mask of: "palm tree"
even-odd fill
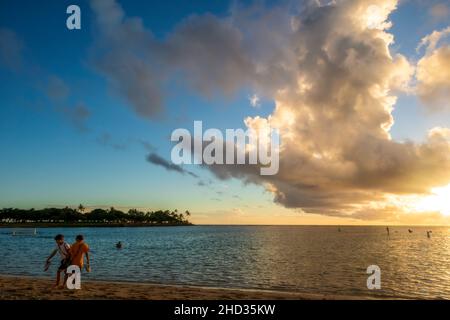
[[[78,210],[80,213],[84,213],[85,209],[85,207],[81,204],[79,204],[78,209]]]

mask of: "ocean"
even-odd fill
[[[63,233],[70,244],[77,234],[83,234],[91,250],[91,273],[82,273],[82,279],[90,279],[237,288],[243,288],[351,296],[370,297],[436,299],[441,298],[450,299],[450,227],[390,227],[390,234],[388,238],[385,227],[364,227],[338,226],[186,226],[182,227],[92,228],[38,228],[36,236],[30,235],[12,236],[13,229],[0,228],[0,274],[37,276],[53,278],[60,259],[55,257],[48,272],[43,271],[45,260],[55,246],[53,238],[57,233]],[[381,290],[368,290],[367,285],[367,267],[376,264],[381,270]],[[124,246],[120,251],[114,245],[121,240]],[[427,230],[432,230],[431,239],[426,234]]]

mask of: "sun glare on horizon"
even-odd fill
[[[418,201],[414,206],[416,210],[420,211],[439,212],[445,216],[450,216],[450,185],[446,185],[448,186],[433,188],[430,192],[430,194],[424,197],[421,197]]]

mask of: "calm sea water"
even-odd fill
[[[66,228],[62,229],[46,228],[38,229],[38,236],[11,236],[12,229],[0,229],[0,274],[31,275],[52,277],[60,259],[54,259],[49,272],[42,271],[45,259],[54,247],[53,236],[62,232],[70,242],[79,234],[83,234],[91,248],[92,262],[92,273],[83,275],[83,279],[96,279],[241,288],[251,288],[311,293],[409,298],[450,298],[450,228],[434,228],[413,227],[413,233],[408,233],[408,228],[392,227],[389,239],[384,227],[342,227],[339,233],[337,227],[281,226],[194,226],[190,227],[112,228]],[[366,268],[374,264],[381,268],[382,290],[368,290],[366,284],[367,277]],[[120,240],[125,244],[123,250],[116,250],[115,243]],[[431,239],[426,238],[426,232],[430,228],[433,232]]]

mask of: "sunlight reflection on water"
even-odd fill
[[[422,298],[450,298],[450,229],[445,227],[413,227],[414,233],[408,233],[408,227],[392,227],[389,240],[384,227],[341,227],[341,232],[335,227],[283,226],[193,226],[189,227],[117,228],[94,228],[38,229],[38,237],[27,236],[11,237],[12,229],[0,229],[0,273],[34,275],[51,277],[59,262],[54,260],[49,273],[43,272],[44,261],[54,246],[52,238],[57,233],[63,233],[70,242],[79,234],[83,234],[91,248],[91,274],[82,274],[85,278],[96,279],[165,283],[242,288],[254,288],[328,294]],[[382,290],[369,291],[366,286],[366,268],[373,263],[381,267]],[[123,250],[117,250],[114,245],[119,240],[125,244]],[[430,240],[426,236],[426,229],[434,231]]]

